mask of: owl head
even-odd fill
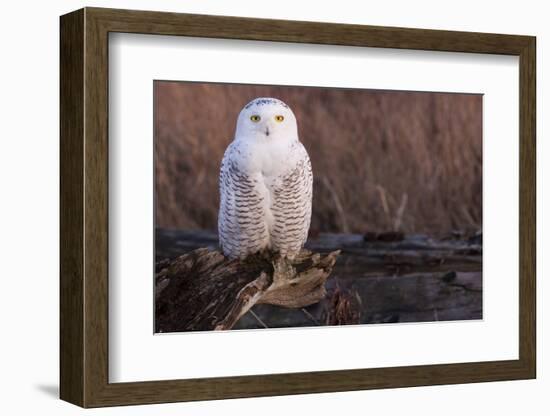
[[[295,116],[289,106],[277,98],[260,97],[249,102],[241,111],[237,120],[235,139],[239,140],[254,141],[260,143],[278,143],[298,140],[297,124]]]

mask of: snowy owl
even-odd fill
[[[246,105],[238,116],[234,140],[226,149],[221,165],[220,174],[220,204],[218,222],[220,245],[224,254],[231,258],[244,258],[250,254],[266,250],[278,253],[284,258],[292,259],[299,253],[307,238],[311,217],[312,195],[312,174],[311,165],[307,151],[299,140],[296,118],[289,106],[276,98],[256,98]]]

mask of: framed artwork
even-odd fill
[[[535,37],[91,8],[61,16],[61,212],[60,397],[74,404],[91,407],[523,379],[536,376],[535,281]]]

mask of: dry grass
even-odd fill
[[[325,324],[329,326],[346,325],[361,324],[361,299],[356,291],[352,291],[345,289],[343,289],[337,284],[334,290],[329,294],[328,298],[329,304],[326,313]]]
[[[223,152],[232,139],[237,115],[243,105],[257,96],[273,96],[281,99],[291,106],[298,119],[300,137],[310,155],[315,178],[312,226],[312,231],[357,232],[392,230],[408,232],[444,232],[454,229],[480,228],[482,219],[482,100],[480,95],[383,91],[166,82],[156,82],[155,87],[155,145],[156,225],[163,227],[216,229],[218,202],[218,171]]]

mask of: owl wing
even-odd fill
[[[274,218],[274,222],[271,232],[272,247],[286,257],[293,258],[301,250],[307,239],[311,218],[313,177],[310,159],[304,146],[300,143],[297,149],[301,154],[296,166],[284,175],[273,192],[272,211]]]
[[[220,169],[220,206],[218,220],[218,230],[221,249],[225,255],[231,258],[243,258],[264,248],[269,240],[269,236],[266,222],[264,198],[256,180],[240,170],[234,160],[235,147],[232,143],[225,152]]]

